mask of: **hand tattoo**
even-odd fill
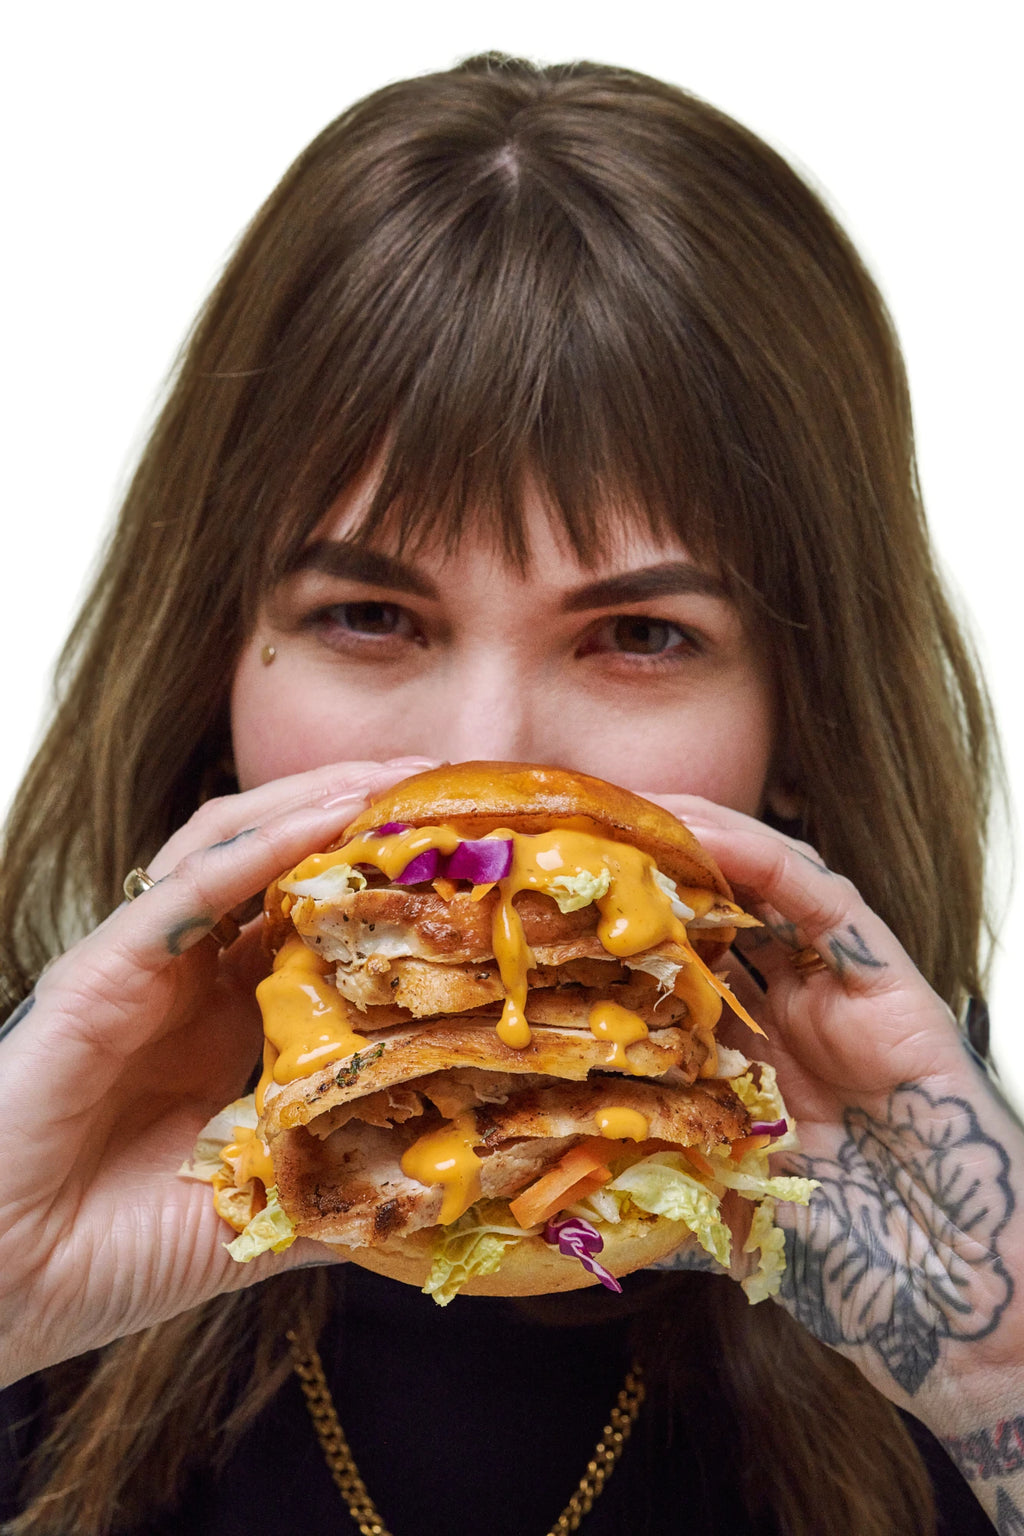
[[[807,1210],[791,1208],[781,1298],[810,1331],[832,1346],[864,1345],[879,1356],[896,1382],[910,1396],[919,1390],[938,1360],[944,1341],[983,1338],[997,1326],[1014,1290],[998,1249],[998,1238],[1015,1207],[1006,1151],[982,1130],[967,1100],[933,1096],[920,1085],[904,1084],[892,1092],[882,1120],[853,1108],[844,1117],[846,1136],[835,1158],[794,1158],[796,1170],[821,1182]]]
[[[876,970],[886,968],[887,962],[875,955],[855,925],[849,923],[844,930],[828,933],[819,937],[816,944],[825,944],[831,958],[829,968],[839,977],[858,969],[866,968]],[[754,952],[775,941],[796,952],[808,947],[807,937],[795,923],[762,904],[756,909],[764,927],[753,931],[745,939],[745,946]]]
[[[821,859],[790,843],[786,843],[788,850],[806,862],[819,873],[832,876],[832,872]]]
[[[1024,1468],[1024,1414],[998,1422],[994,1429],[983,1428],[965,1436],[943,1438],[941,1442],[967,1481],[1005,1476]]]
[[[886,967],[886,962],[876,957],[872,952],[853,923],[846,927],[848,938],[833,934],[829,935],[827,941],[829,951],[833,959],[835,973],[841,976],[853,966],[880,969]]]
[[[33,992],[14,1008],[0,1029],[0,1040],[2,1040],[13,1031],[16,1026],[25,1018],[34,1006],[36,999]]]
[[[211,850],[218,850],[226,848],[240,840],[250,836],[258,829],[255,827],[248,827],[227,838],[217,842],[211,846]]]
[[[650,1270],[700,1272],[726,1275],[730,1272],[719,1264],[715,1258],[694,1241],[685,1241],[681,1247],[646,1267]]]
[[[203,914],[191,918],[187,918],[176,924],[167,934],[167,950],[173,956],[178,956],[208,934],[215,925],[215,920],[210,914]]]
[[[1024,1536],[1024,1515],[1005,1489],[999,1489],[997,1493],[996,1526],[998,1536]]]

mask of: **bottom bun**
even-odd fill
[[[539,1236],[526,1237],[507,1252],[498,1271],[470,1278],[458,1294],[498,1297],[534,1296],[578,1289],[600,1284],[577,1259],[562,1255],[556,1246],[547,1243]],[[684,1222],[658,1217],[635,1215],[615,1224],[601,1224],[604,1249],[594,1257],[617,1279],[659,1261],[693,1238],[692,1230]],[[435,1228],[393,1239],[380,1246],[354,1248],[331,1243],[334,1253],[370,1271],[422,1289],[431,1271]]]

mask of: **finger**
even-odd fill
[[[885,923],[869,908],[850,881],[830,870],[814,848],[746,816],[694,796],[662,797],[662,801],[680,817],[719,864],[742,905],[760,918],[765,928],[738,934],[737,945],[768,981],[788,973],[812,984],[816,980],[811,950],[848,990],[869,994],[885,992],[917,975],[912,962]]]
[[[327,804],[297,806],[208,846],[196,848],[138,898],[120,909],[79,948],[101,950],[110,967],[110,985],[135,991],[134,977],[155,974],[206,936],[222,915],[264,891],[271,881],[311,852],[327,846],[367,804],[368,796],[361,791],[334,797]],[[62,980],[63,960],[58,962],[45,980],[53,985]]]
[[[272,781],[243,792],[210,800],[200,807],[187,824],[174,834],[150,863],[149,873],[158,878],[167,873],[190,851],[226,840],[289,809],[321,804],[335,795],[358,794],[371,798],[411,775],[435,766],[435,760],[409,757],[381,763],[366,761],[328,764],[303,773]]]
[[[45,1090],[44,1116],[65,1122],[87,1113],[113,1088],[131,1056],[181,1021],[179,997],[196,970],[180,970],[182,951],[199,942],[221,914],[260,889],[310,851],[331,841],[365,802],[365,796],[336,797],[331,805],[304,806],[287,812],[243,835],[187,855],[174,871],[134,901],[119,908],[103,925],[53,965],[36,988],[36,1003],[21,1027],[3,1043],[7,1083],[20,1073],[25,1084],[25,1113],[31,1118],[31,1103]],[[217,958],[209,952],[183,959],[215,975]]]

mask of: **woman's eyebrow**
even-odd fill
[[[571,612],[644,601],[655,597],[694,594],[722,597],[726,595],[722,582],[714,575],[687,561],[673,561],[604,578],[574,590],[563,598],[563,611]]]
[[[309,569],[333,576],[435,600],[440,596],[436,585],[412,566],[393,556],[345,541],[324,539],[312,542],[303,549],[289,569],[289,575]]]

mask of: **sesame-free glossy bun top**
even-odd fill
[[[393,821],[416,826],[447,824],[466,838],[480,837],[503,826],[529,835],[550,831],[554,824],[568,824],[635,847],[648,854],[664,873],[681,885],[714,890],[731,901],[733,893],[717,865],[684,824],[665,809],[632,792],[583,773],[560,768],[509,762],[472,761],[429,770],[404,780],[373,800],[350,825],[336,847],[357,835]]]

